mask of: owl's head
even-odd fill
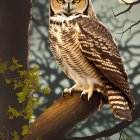
[[[89,0],[50,0],[50,9],[51,15],[58,15],[67,16],[67,17],[76,15],[81,14],[86,14],[87,9],[89,4]]]

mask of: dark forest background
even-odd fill
[[[35,118],[46,108],[53,104],[58,97],[60,97],[62,92],[65,87],[69,87],[73,85],[73,81],[72,81],[66,77],[55,62],[49,47],[48,32],[49,5],[48,0],[33,0],[33,6],[32,13],[33,17],[37,19],[42,25],[40,26],[34,22],[31,22],[30,27],[30,67],[36,65],[40,68],[41,74],[41,79],[43,83],[51,88],[51,93],[47,95],[39,94],[35,94],[43,104],[39,106],[35,109],[34,116]],[[126,70],[128,74],[131,88],[136,100],[136,104],[140,102],[140,25],[135,26],[131,30],[123,34],[121,32],[126,29],[134,23],[140,18],[140,5],[136,5],[131,11],[131,13],[126,13],[115,18],[112,11],[113,10],[116,14],[127,7],[123,5],[116,0],[94,0],[93,2],[96,14],[100,19],[112,32],[116,39]],[[119,120],[113,117],[110,109],[106,105],[103,110],[97,113],[92,117],[88,118],[86,121],[76,125],[76,127],[71,130],[67,135],[70,136],[85,136],[94,134],[108,128],[110,128],[119,122]],[[122,132],[131,137],[130,138],[134,140],[138,140],[140,136],[140,118]],[[118,140],[119,134],[117,134],[109,138],[111,140]],[[116,34],[120,32],[122,34]]]

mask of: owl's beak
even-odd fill
[[[70,14],[70,10],[71,11],[70,7],[70,3],[69,2],[66,10],[69,17]]]
[[[67,17],[71,15],[71,10],[72,10],[70,5],[72,4],[69,2],[67,2],[64,7],[64,13],[63,14],[67,16]]]

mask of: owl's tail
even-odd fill
[[[122,119],[124,119],[130,121],[132,120],[131,110],[128,104],[128,102],[125,97],[125,96],[122,95],[122,92],[116,89],[117,90],[110,89],[106,91],[108,99],[109,104],[115,117]]]

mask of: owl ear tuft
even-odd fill
[[[94,18],[97,19],[97,17],[94,11],[93,5],[91,1],[92,0],[88,0],[88,5],[84,13],[84,14]]]

